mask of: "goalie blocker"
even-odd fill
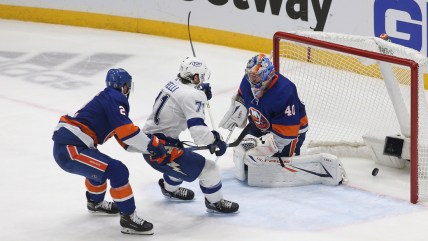
[[[338,185],[347,180],[346,173],[339,159],[333,155],[324,153],[304,156],[284,157],[270,157],[278,151],[271,133],[258,138],[250,135],[248,135],[234,150],[235,177],[243,182],[247,179],[248,185],[260,187],[286,187],[308,185],[315,184]]]

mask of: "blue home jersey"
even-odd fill
[[[254,97],[248,80],[244,77],[241,82],[239,90],[239,93],[244,100],[244,104],[247,108],[250,116],[257,128],[263,132],[272,132],[281,137],[287,139],[294,139],[301,133],[306,132],[308,125],[308,118],[307,118],[304,104],[300,101],[295,84],[285,77],[276,72],[276,75],[265,91],[264,95],[257,100]]]
[[[124,126],[132,123],[128,116],[130,109],[128,99],[119,91],[112,88],[106,88],[96,96],[73,116],[69,119],[74,120],[87,126],[95,133],[100,144],[104,143],[109,138],[112,131],[121,126]],[[126,137],[122,135],[121,138]]]
[[[60,124],[66,124],[77,127],[84,133],[92,138],[95,146],[98,144],[102,144],[112,136],[115,135],[119,142],[124,147],[128,146],[124,143],[127,139],[131,138],[140,132],[139,128],[135,126],[128,116],[130,109],[128,99],[119,91],[112,88],[105,88],[72,117],[67,115],[61,117]],[[59,135],[55,137],[55,141],[61,141],[62,137],[66,138],[68,137]]]

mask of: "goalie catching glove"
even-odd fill
[[[222,119],[219,124],[219,127],[230,130],[231,132],[235,125],[240,128],[242,128],[245,126],[248,114],[247,108],[243,105],[243,99],[239,96],[237,94],[232,97],[232,98],[230,107]]]
[[[247,137],[243,139],[240,145],[243,149],[245,154],[249,158],[245,158],[244,163],[250,166],[257,166],[264,162],[267,157],[269,157],[278,152],[278,148],[275,142],[273,135],[269,133],[260,137],[256,137],[251,135],[247,135]]]
[[[184,151],[176,147],[168,146],[164,146],[165,142],[165,141],[160,139],[153,135],[154,136],[151,136],[150,142],[147,147],[148,152],[149,150],[150,157],[150,161],[155,162],[160,165],[165,165],[168,163],[172,162],[179,157],[184,153]]]

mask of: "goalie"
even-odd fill
[[[335,156],[324,154],[300,156],[300,149],[303,145],[308,127],[308,119],[304,105],[299,98],[295,84],[281,74],[276,72],[269,58],[264,54],[258,54],[249,60],[237,94],[233,95],[231,106],[219,124],[223,128],[232,131],[236,126],[241,128],[246,125],[248,118],[252,126],[248,134],[234,151],[235,174],[238,179],[243,181],[248,178],[248,185],[269,187],[286,186],[294,186],[321,183],[332,185],[339,185],[345,175],[340,162]]]

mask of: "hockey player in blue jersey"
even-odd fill
[[[227,146],[217,131],[211,131],[205,123],[204,107],[212,95],[209,83],[204,83],[209,77],[209,71],[204,61],[190,57],[182,61],[177,78],[168,82],[161,90],[155,101],[152,112],[145,124],[143,131],[156,136],[168,145],[179,147],[180,151],[175,153],[171,152],[171,159],[156,162],[150,159],[148,155],[144,155],[147,162],[155,169],[163,173],[163,179],[159,179],[159,185],[164,196],[174,199],[183,200],[192,200],[194,196],[194,191],[179,186],[183,181],[190,182],[199,179],[200,188],[204,194],[207,211],[221,213],[238,213],[239,204],[223,199],[221,177],[218,169],[214,161],[210,160],[188,148],[184,148],[179,139],[179,134],[188,128],[191,135],[197,145],[208,145],[219,150],[215,152],[218,157],[225,153]]]
[[[305,139],[306,132],[308,129],[308,121],[304,104],[300,101],[296,87],[291,81],[279,73],[275,71],[270,59],[264,54],[258,54],[250,59],[247,64],[245,71],[245,75],[242,80],[237,94],[232,99],[232,105],[219,124],[223,128],[231,130],[236,126],[241,127],[246,124],[247,118],[254,124],[249,134],[256,137],[260,137],[268,133],[272,133],[274,143],[279,151],[272,156],[290,157],[294,155],[300,155],[300,149]]]
[[[120,69],[109,69],[106,78],[106,88],[97,95],[73,116],[65,115],[61,117],[52,137],[54,142],[53,155],[58,165],[65,171],[86,177],[85,182],[86,187],[87,207],[89,211],[94,213],[115,214],[120,213],[120,224],[122,228],[122,233],[133,234],[152,234],[153,224],[137,216],[132,188],[129,182],[129,173],[127,167],[121,162],[102,153],[96,147],[104,143],[113,135],[121,146],[128,151],[148,154],[149,159],[156,161],[167,161],[170,156],[156,136],[147,137],[128,117],[130,108],[128,98],[132,88],[132,78],[127,71]],[[107,189],[107,178],[111,184],[110,193],[114,202],[109,202],[104,200]]]
[[[304,142],[308,126],[308,119],[305,106],[300,99],[295,84],[286,77],[275,71],[270,59],[265,54],[258,54],[250,59],[247,63],[246,70],[238,91],[232,99],[230,109],[224,116],[219,125],[232,131],[235,126],[242,127],[246,124],[247,119],[254,124],[248,134],[234,150],[233,160],[235,165],[235,176],[238,180],[247,181],[249,186],[270,187],[296,186],[314,184],[339,185],[347,180],[345,171],[339,158],[333,155],[322,153],[300,155],[300,150]]]

